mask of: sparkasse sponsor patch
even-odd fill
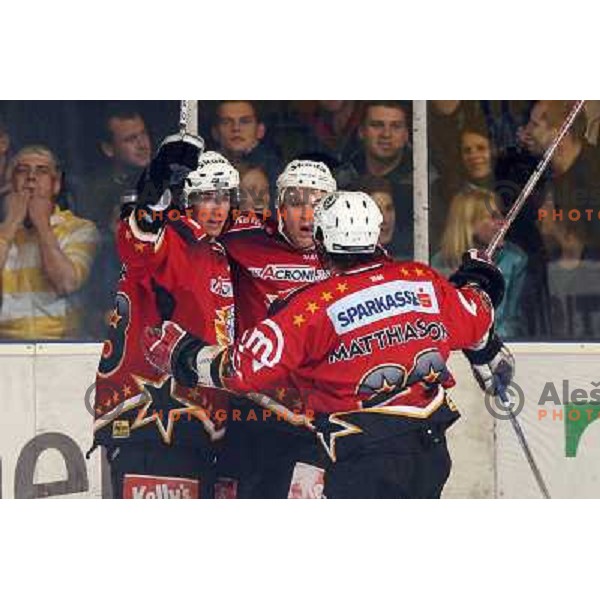
[[[334,326],[336,333],[340,334],[349,332],[366,325],[394,316],[407,313],[422,313],[435,314],[439,313],[438,303],[432,282],[416,282],[399,280],[371,287],[351,294],[332,304],[327,310],[328,315]]]

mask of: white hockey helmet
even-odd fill
[[[231,190],[235,192],[236,196],[239,189],[240,181],[239,173],[227,159],[222,155],[213,151],[207,151],[200,156],[198,162],[198,167],[193,171],[189,173],[185,181],[183,192],[184,201],[187,203],[191,194],[197,193],[217,191]]]
[[[383,220],[383,216],[377,204],[370,196],[363,192],[338,191],[327,195],[319,204],[315,210],[314,223],[314,236],[323,246],[326,252],[336,254],[370,254],[375,252]]]
[[[298,188],[305,188],[321,190],[327,193],[334,192],[337,188],[336,182],[329,169],[325,163],[309,160],[300,160],[296,159],[287,164],[284,170],[279,176],[276,183],[277,189],[277,205],[280,206],[283,202],[283,196],[286,189],[291,187]]]

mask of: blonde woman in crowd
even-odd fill
[[[441,250],[432,257],[432,266],[445,274],[451,273],[460,265],[462,255],[470,248],[484,249],[502,224],[503,219],[497,196],[486,190],[473,188],[456,194],[452,199],[441,242]],[[520,306],[520,300],[526,276],[527,256],[520,248],[511,242],[505,241],[495,256],[495,261],[506,279],[506,291],[504,299],[496,311],[496,329],[501,337],[514,338],[523,335],[523,324]]]

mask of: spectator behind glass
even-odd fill
[[[488,189],[492,189],[494,184],[494,158],[495,152],[491,140],[484,129],[467,128],[461,133],[460,144],[460,149],[464,186],[471,185]]]
[[[540,211],[538,224],[548,257],[547,272],[551,311],[550,332],[551,339],[558,341],[579,340],[597,341],[600,336],[600,257],[585,237],[585,232],[575,221],[557,219],[556,207],[551,194],[548,193]]]
[[[85,319],[81,329],[81,338],[102,341],[107,338],[108,314],[114,307],[114,301],[122,269],[122,265],[115,242],[122,205],[132,198],[125,194],[121,199],[121,203],[113,209],[107,228],[103,230],[100,238],[97,252],[91,268],[90,276],[82,291],[82,300],[85,306]]]
[[[140,114],[134,110],[113,105],[109,105],[106,111],[99,146],[106,163],[91,179],[87,188],[82,206],[82,215],[94,221],[104,231],[109,230],[114,209],[119,206],[121,196],[135,188],[137,181],[143,170],[151,161],[152,146],[145,122]]]
[[[325,162],[335,168],[346,162],[358,149],[357,131],[361,121],[362,109],[360,102],[351,100],[321,100],[296,102],[296,109],[293,113],[291,121],[285,128],[281,145],[287,160],[290,161],[304,154],[318,154],[322,156]]]
[[[600,251],[600,164],[596,150],[585,141],[586,120],[584,114],[580,113],[553,155],[550,164],[550,186],[556,209],[563,211],[563,218],[568,218],[568,212],[574,210],[579,211],[578,227],[582,230],[579,237],[587,240]],[[541,156],[552,143],[572,106],[572,101],[537,101],[532,109],[529,121],[525,127],[520,130],[520,138],[523,145],[531,154],[537,157]]]
[[[243,211],[262,211],[270,207],[270,195],[268,174],[264,168],[260,165],[245,163],[241,163],[238,168],[240,176],[240,209]]]
[[[79,290],[87,279],[98,241],[97,230],[91,222],[77,217],[68,210],[62,210],[57,204],[61,186],[61,172],[56,158],[48,148],[40,145],[24,147],[14,158],[9,169],[11,189],[4,202],[4,219],[0,225],[0,267],[2,271],[2,306],[0,312],[0,337],[7,339],[48,339],[55,340],[76,336],[78,332],[79,312],[74,294]]]
[[[428,100],[428,129],[429,153],[431,161],[439,171],[442,178],[446,178],[456,171],[460,163],[459,142],[460,134],[468,122],[484,131],[500,154],[517,146],[517,129],[526,121],[532,101],[516,100]]]
[[[538,223],[549,257],[548,268],[548,285],[551,307],[551,338],[556,341],[579,340],[599,341],[600,335],[600,263],[587,242],[584,231],[576,222],[556,219],[555,206],[550,193],[542,206]]]
[[[9,182],[7,176],[10,146],[10,137],[6,126],[0,117],[0,197],[9,191]]]
[[[371,176],[365,176],[359,182],[357,187],[358,191],[363,191],[373,198],[382,212],[383,218],[379,242],[391,255],[395,255],[394,246],[394,240],[396,217],[396,212],[393,199],[393,189],[389,181],[383,178]]]
[[[279,157],[264,141],[267,130],[266,126],[259,111],[258,104],[251,101],[221,101],[216,105],[214,121],[212,128],[212,135],[218,146],[218,150],[237,168],[242,162],[246,162],[262,166],[268,175],[271,194],[274,195],[274,186],[278,175],[282,167]]]
[[[430,229],[431,247],[437,251],[447,218],[450,201],[456,194],[476,188],[481,188],[494,191],[495,185],[494,171],[495,167],[496,152],[491,140],[485,128],[474,125],[466,125],[459,137],[460,141],[459,154],[460,158],[459,168],[449,173],[439,182],[440,194],[431,198]]]
[[[458,194],[452,199],[447,222],[442,238],[441,249],[431,260],[432,266],[447,275],[454,271],[460,264],[463,254],[470,248],[485,249],[503,222],[498,199],[493,193],[478,188]],[[526,275],[527,263],[527,256],[518,246],[505,241],[495,256],[495,261],[506,279],[506,291],[503,301],[496,310],[496,329],[501,337],[516,338],[524,334],[520,302]]]
[[[409,109],[400,101],[367,101],[364,105],[363,117],[359,129],[360,149],[352,158],[338,169],[335,173],[339,189],[356,189],[361,178],[368,175],[385,178],[392,186],[395,207],[399,217],[396,223],[398,245],[397,248],[398,256],[404,258],[413,257],[413,213],[412,150],[409,143]]]

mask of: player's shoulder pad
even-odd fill
[[[156,246],[160,239],[160,233],[151,233],[141,231],[137,226],[134,218],[131,214],[128,218],[118,222],[116,236],[116,243],[119,257],[122,263],[126,263],[130,266],[143,264],[155,254]]]
[[[226,251],[224,247],[219,241],[213,240],[212,240],[209,245],[211,251],[216,254],[223,257],[226,257],[227,255]]]
[[[409,279],[420,279],[424,278],[431,279],[440,277],[440,274],[430,266],[419,261],[395,261],[395,266],[399,267],[399,273],[401,277]]]
[[[314,283],[307,283],[297,288],[294,288],[288,291],[281,292],[277,299],[274,300],[270,305],[268,311],[268,316],[271,317],[275,315],[303,294],[309,288],[314,287]]]
[[[168,226],[182,238],[187,243],[193,244],[204,241],[208,241],[208,235],[202,226],[196,221],[184,215],[178,217],[180,218],[169,220],[167,222]]]

